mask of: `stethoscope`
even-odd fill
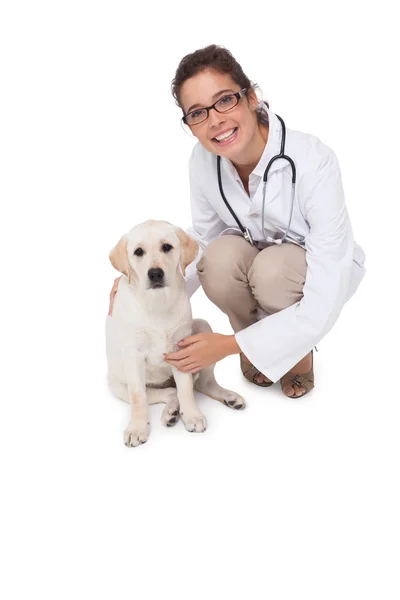
[[[296,177],[296,170],[294,162],[289,156],[285,155],[285,147],[286,129],[285,124],[282,118],[276,115],[280,121],[282,126],[281,146],[280,153],[271,158],[265,170],[263,177],[263,191],[262,214],[262,231],[264,239],[267,243],[282,244],[285,240],[289,231],[293,212]],[[287,228],[282,238],[272,238],[265,235],[264,220],[264,216],[265,196],[268,174],[272,164],[279,159],[287,160],[290,164],[292,172],[292,186],[291,209]],[[222,186],[221,173],[221,157],[217,155],[217,160],[218,182],[221,195],[227,207],[236,221],[244,237],[252,246],[256,245],[249,229],[248,228],[244,228],[225,197]]]

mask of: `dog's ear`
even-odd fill
[[[130,279],[130,269],[128,260],[127,247],[127,239],[123,236],[118,243],[109,254],[109,258],[111,263],[115,269],[124,274]]]
[[[198,251],[199,247],[198,243],[185,232],[181,228],[177,227],[175,231],[180,242],[181,250],[181,255],[180,259],[181,267],[183,275],[185,275],[185,271],[187,266],[196,258]]]

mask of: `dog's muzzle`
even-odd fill
[[[165,285],[164,277],[164,273],[163,269],[159,268],[153,268],[148,270],[148,277],[150,281],[150,287],[153,288],[164,287]]]

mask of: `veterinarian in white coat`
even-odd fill
[[[235,338],[243,352],[258,369],[275,382],[312,349],[322,339],[335,323],[345,302],[353,295],[364,275],[364,252],[354,240],[350,221],[345,205],[339,166],[335,154],[316,137],[287,129],[286,152],[294,161],[297,171],[297,181],[290,230],[290,242],[305,248],[307,267],[302,299],[294,304],[265,318],[265,312],[259,309],[259,321],[235,334]],[[189,161],[192,219],[193,225],[187,232],[198,241],[202,250],[218,236],[241,232],[218,191],[216,157],[197,143]],[[250,230],[258,248],[264,248],[271,244],[264,242],[261,224],[262,194],[262,177],[269,160],[279,152],[282,126],[275,114],[264,105],[269,121],[269,137],[262,156],[249,178],[250,198],[246,199],[246,192],[236,170],[228,159],[222,159],[222,174],[225,194],[241,223]],[[287,162],[280,160],[273,163],[269,174],[265,197],[265,222],[269,234],[279,239],[286,230],[291,208],[291,173]],[[186,277],[188,291],[191,296],[200,284],[196,264],[192,263],[188,268]]]
[[[364,251],[355,243],[345,203],[339,164],[334,152],[314,136],[289,129],[265,102],[260,102],[251,83],[239,64],[226,49],[213,45],[186,56],[179,65],[172,86],[172,92],[183,113],[183,121],[198,140],[189,161],[192,226],[187,232],[199,242],[200,250],[197,259],[186,271],[187,290],[191,295],[201,283],[207,296],[228,315],[234,334],[228,337],[216,333],[192,335],[181,342],[182,349],[166,356],[166,360],[183,371],[196,372],[230,354],[240,353],[242,373],[253,383],[266,387],[280,379],[283,392],[289,396],[302,396],[314,387],[313,357],[312,350],[333,326],[347,300],[353,295],[364,275]],[[282,152],[283,140],[286,159],[280,158],[271,163],[264,190],[263,177],[270,160]],[[253,245],[244,239],[242,231],[251,234]]]
[[[210,46],[185,57],[178,67],[173,84],[173,94],[184,115],[183,120],[199,141],[192,153],[189,164],[192,219],[193,225],[188,232],[199,242],[204,255],[187,276],[188,291],[192,294],[200,280],[206,293],[228,316],[235,333],[230,352],[241,352],[254,368],[248,374],[242,366],[244,374],[255,383],[267,386],[281,378],[282,388],[287,395],[303,395],[314,386],[312,349],[334,325],[345,303],[354,293],[364,275],[364,251],[355,243],[345,202],[339,165],[334,152],[316,137],[286,128],[284,124],[265,103],[259,101],[249,80],[238,63],[225,48]],[[269,311],[258,309],[257,316],[246,317],[244,306],[252,292]],[[271,164],[268,174],[263,208],[263,176],[270,159],[280,153],[283,139],[285,155],[292,160],[279,158]],[[255,243],[255,248],[233,233],[241,232],[224,196],[243,229],[249,230]],[[183,359],[182,364],[196,362],[196,344],[192,344],[193,354],[185,358],[184,350],[169,356]],[[251,250],[257,272],[249,266],[248,255]],[[274,296],[274,286],[282,290],[280,303]],[[239,252],[245,253],[247,265],[241,267]],[[208,341],[210,358],[215,358],[211,346],[218,338]],[[284,243],[277,246],[273,241],[286,235]],[[220,156],[220,184],[217,173],[217,156]],[[292,196],[293,169],[297,178]],[[241,297],[243,284],[247,284],[246,296]],[[185,339],[185,344],[199,339]],[[301,262],[304,256],[304,279]],[[266,282],[262,283],[263,269]]]

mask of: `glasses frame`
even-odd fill
[[[249,88],[244,88],[238,92],[226,94],[220,98],[212,105],[208,107],[202,107],[191,111],[182,117],[181,121],[187,126],[190,127],[196,126],[204,122],[208,119],[210,110],[215,109],[218,113],[223,114],[228,112],[237,106],[240,100],[247,92]],[[207,112],[206,118],[197,123],[191,125],[186,122],[187,117],[194,112],[198,110],[206,110]],[[235,105],[224,111],[219,110],[216,106],[220,101],[229,96],[233,96],[236,97],[237,101]]]

